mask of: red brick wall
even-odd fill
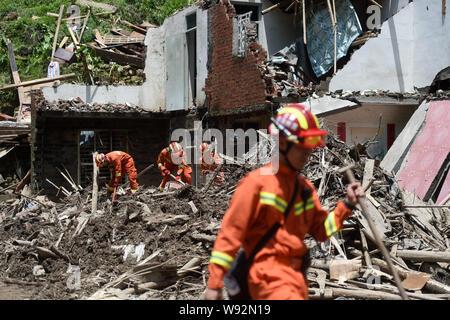
[[[205,91],[209,101],[209,110],[213,111],[221,109],[226,109],[250,106],[265,103],[265,83],[258,68],[258,64],[260,64],[266,59],[267,54],[260,44],[253,42],[249,44],[249,49],[248,56],[244,58],[232,57],[232,42],[233,28],[232,19],[235,15],[234,7],[227,0],[223,0],[211,8],[211,19],[212,57],[210,65],[211,66],[205,86]]]

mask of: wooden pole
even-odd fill
[[[137,178],[138,178],[144,174],[148,171],[153,167],[154,167],[154,164],[151,164],[148,166],[140,172],[137,176]]]
[[[335,4],[335,0],[331,0],[333,1],[333,5],[334,23],[334,62],[334,74],[336,74],[337,70],[337,20]]]
[[[96,213],[97,209],[98,189],[98,175],[99,169],[96,163],[95,159],[98,153],[96,152],[94,153],[93,154],[93,180],[92,199],[92,206],[91,213],[94,214]]]
[[[426,262],[441,262],[450,263],[450,252],[438,251],[430,251],[410,250],[397,250],[397,256],[404,259],[408,260]]]
[[[306,46],[307,41],[306,36],[306,16],[305,1],[307,0],[302,0],[302,6],[303,22],[303,29],[304,43]]]
[[[359,197],[358,202],[362,210],[363,215],[366,219],[373,234],[378,247],[379,247],[385,259],[394,278],[396,285],[403,300],[408,300],[406,293],[401,283],[400,279],[396,270],[393,265],[390,255],[383,243],[379,234],[372,220],[368,214],[367,215],[368,210],[365,201],[365,197]],[[356,181],[351,169],[355,166],[353,165],[345,167],[339,170],[340,173],[345,173],[350,183],[354,183]]]
[[[7,90],[23,86],[24,87],[51,82],[55,82],[56,80],[60,80],[75,77],[75,73],[69,73],[71,74],[62,75],[52,78],[44,78],[23,82],[22,82],[18,84],[13,84],[2,87],[0,90]]]
[[[24,102],[25,98],[25,95],[23,86],[21,86],[21,82],[16,63],[13,47],[12,43],[8,38],[7,40],[8,54],[10,62],[11,71],[13,76],[14,83],[20,86],[18,86],[19,106],[19,110],[18,115],[16,121],[20,120],[20,118],[22,110],[22,106]]]
[[[53,61],[53,58],[55,53],[57,42],[58,35],[61,21],[63,13],[64,7],[64,5],[61,5],[58,17],[57,25],[56,29],[53,43],[52,50],[51,60]]]
[[[81,31],[79,38],[79,43],[81,43],[83,34],[87,23],[90,15],[90,10],[89,10],[87,15],[84,21]]]

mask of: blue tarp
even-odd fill
[[[307,50],[313,70],[318,78],[330,70],[334,65],[334,31],[327,3],[327,1],[318,2],[314,1],[312,10],[308,10],[307,15]],[[335,0],[337,21],[337,60],[347,54],[348,49],[353,41],[361,34],[362,30],[361,26],[354,8],[349,0]]]

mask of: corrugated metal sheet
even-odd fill
[[[450,150],[450,132],[449,128],[450,118],[450,100],[431,102],[426,116],[424,129],[418,136],[413,143],[407,158],[407,163],[403,170],[397,176],[400,187],[412,192],[420,198],[423,199],[429,188],[442,166]],[[450,184],[447,176],[441,191],[438,202],[444,198],[450,191]]]

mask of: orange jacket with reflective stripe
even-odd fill
[[[181,175],[184,169],[185,171],[186,169],[186,173],[190,173],[192,172],[192,168],[186,164],[184,157],[180,164],[177,164],[172,161],[171,154],[169,151],[169,148],[164,148],[160,153],[157,161],[158,167],[162,172],[165,168],[166,169],[170,171],[177,169],[177,175]]]
[[[130,155],[122,151],[113,151],[105,155],[105,156],[112,175],[109,186],[117,186],[117,185],[121,179],[122,175],[127,171],[126,169],[134,167],[134,161]]]
[[[230,267],[238,250],[242,246],[245,250],[247,257],[259,241],[276,222],[280,222],[281,226],[276,233],[255,257],[253,266],[258,263],[264,261],[266,257],[274,256],[281,261],[295,257],[300,258],[307,252],[307,247],[303,241],[306,234],[312,235],[319,241],[324,241],[342,227],[343,221],[349,217],[351,211],[342,201],[338,201],[336,209],[330,213],[321,207],[314,185],[304,177],[298,176],[299,182],[299,190],[295,199],[294,205],[288,216],[284,222],[284,211],[292,197],[295,181],[295,174],[289,167],[280,165],[278,172],[273,175],[262,175],[260,170],[270,170],[271,163],[251,172],[240,181],[232,199],[229,208],[223,218],[222,225],[215,242],[209,265],[209,274],[208,287],[214,289],[223,288],[223,277]],[[306,199],[301,198],[302,191],[305,187],[311,191]]]

